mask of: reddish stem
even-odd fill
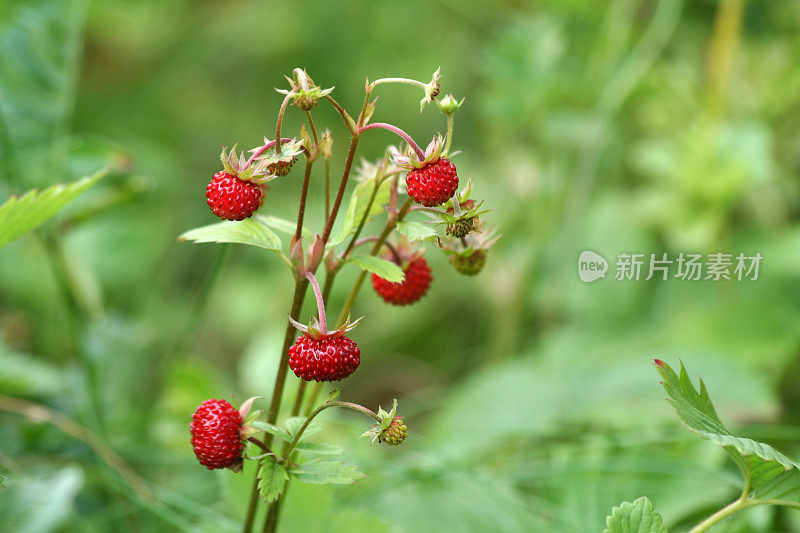
[[[362,127],[357,130],[357,134],[360,134],[365,131],[371,129],[384,129],[392,132],[398,135],[402,138],[409,144],[421,162],[425,159],[425,153],[407,133],[401,129],[393,125],[385,123],[373,123]]]
[[[305,277],[310,281],[316,298],[319,316],[319,320],[322,334],[327,335],[326,315],[324,299],[323,299],[319,284],[314,275],[310,272],[306,272]]]

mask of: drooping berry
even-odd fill
[[[343,335],[338,334],[324,335],[320,334],[314,335],[307,334],[301,335],[289,350],[289,366],[298,377],[306,381],[338,381],[348,377],[356,370],[360,362],[360,350],[354,341]]]
[[[214,175],[206,190],[207,202],[213,213],[220,218],[228,220],[243,220],[252,216],[264,201],[264,190],[262,186],[256,183],[243,180],[224,171],[220,171]]]
[[[465,216],[447,225],[445,234],[458,238],[464,237],[477,228],[478,222],[476,216]],[[467,200],[460,205],[462,212],[467,212],[471,210],[475,207],[475,200]],[[449,207],[447,213],[454,216],[454,207]]]
[[[389,426],[380,433],[379,440],[390,445],[398,445],[404,441],[407,436],[407,427],[403,421],[403,417],[394,417]]]
[[[277,161],[273,163],[268,164],[267,169],[272,173],[278,176],[286,176],[290,172],[294,165],[297,160],[296,156],[288,160],[283,160]]]
[[[458,187],[458,178],[455,166],[446,157],[441,157],[418,168],[414,168],[408,172],[406,178],[407,192],[416,202],[427,207],[433,207],[443,204],[454,195]]]
[[[230,467],[235,468],[241,464],[243,447],[239,432],[242,425],[242,418],[238,410],[225,400],[210,399],[203,402],[197,409],[193,415],[190,427],[192,437],[191,442],[196,456],[202,465],[210,469],[216,469]]]
[[[476,249],[470,253],[456,254],[450,255],[450,261],[458,272],[465,275],[470,276],[478,274],[484,267],[487,259],[487,255],[485,249]]]
[[[410,261],[404,270],[405,278],[402,282],[393,283],[372,273],[372,284],[374,289],[383,300],[387,303],[398,306],[408,305],[416,302],[426,294],[430,286],[432,278],[430,268],[423,256]]]

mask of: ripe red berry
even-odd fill
[[[190,426],[192,437],[191,442],[196,456],[202,465],[210,469],[216,469],[234,466],[241,461],[243,447],[239,432],[242,424],[242,418],[238,410],[225,400],[209,399],[202,403],[193,414]]]
[[[458,178],[455,166],[446,158],[442,157],[419,168],[415,168],[409,171],[406,177],[407,192],[416,202],[427,207],[433,207],[443,204],[454,195],[458,187]]]
[[[360,351],[356,343],[347,337],[339,334],[327,335],[319,335],[317,339],[310,335],[304,334],[299,337],[293,346],[289,350],[289,366],[297,376],[306,381],[339,381],[351,375],[358,368],[360,361]]]
[[[419,257],[409,263],[404,270],[405,278],[402,282],[393,283],[372,273],[372,284],[374,289],[386,303],[398,306],[408,305],[416,302],[426,294],[430,286],[432,278],[430,268],[423,257]]]
[[[243,180],[224,171],[220,171],[214,175],[206,189],[207,202],[213,213],[220,218],[230,220],[243,220],[252,216],[264,201],[264,190],[262,186],[256,183]]]

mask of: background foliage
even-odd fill
[[[739,494],[739,476],[723,451],[682,432],[649,364],[653,356],[685,360],[692,373],[702,374],[722,418],[745,434],[800,456],[800,327],[800,211],[797,176],[800,169],[800,5],[794,0],[613,0],[335,2],[13,0],[0,4],[0,197],[79,178],[107,166],[111,171],[52,223],[0,249],[0,393],[46,405],[91,431],[97,442],[24,405],[0,401],[0,518],[15,531],[236,531],[251,474],[210,473],[197,464],[188,445],[188,416],[204,398],[265,394],[275,369],[292,285],[276,256],[251,247],[195,245],[175,241],[188,228],[213,222],[202,194],[222,144],[256,145],[272,127],[283,75],[300,65],[350,107],[359,105],[364,77],[399,75],[425,80],[441,64],[444,90],[468,98],[457,117],[458,174],[471,177],[503,234],[481,277],[459,278],[436,249],[429,250],[435,281],[428,297],[412,308],[393,309],[365,290],[355,312],[366,315],[357,337],[364,356],[360,370],[346,382],[344,396],[372,406],[399,397],[411,436],[396,450],[354,441],[364,425],[354,415],[325,413],[330,428],[315,441],[341,445],[368,476],[353,487],[292,485],[283,520],[284,531],[442,531],[599,531],[612,506],[647,495],[672,531],[682,531]],[[587,247],[613,259],[619,252],[760,252],[765,258],[757,282],[600,282],[584,286],[575,275],[576,256]],[[376,118],[396,123],[420,139],[445,126],[430,108],[418,119],[417,94],[406,87],[386,87]],[[742,512],[718,531],[800,531],[800,512],[761,508]],[[290,219],[300,191],[295,177],[272,185],[263,211]],[[333,124],[338,163],[347,142],[334,112],[321,107],[318,121]],[[319,225],[323,208],[317,186],[312,195],[309,225]],[[114,468],[98,449],[121,455],[136,473]],[[364,138],[361,154],[377,157],[384,139]],[[345,300],[350,270],[334,290],[333,302]]]

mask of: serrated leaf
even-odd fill
[[[271,503],[277,500],[283,492],[288,478],[287,472],[282,465],[279,465],[274,458],[267,457],[262,460],[258,476],[259,479],[258,484],[259,494],[267,503]]]
[[[438,238],[438,234],[432,226],[413,221],[401,221],[396,226],[397,231],[413,242],[417,241],[434,240]]]
[[[258,219],[251,218],[240,221],[226,221],[193,229],[182,234],[178,240],[191,241],[197,243],[236,243],[256,246],[273,251],[281,251],[281,242],[278,236]]]
[[[351,235],[355,232],[365,214],[368,221],[377,214],[383,211],[383,206],[389,201],[391,192],[390,184],[390,180],[383,181],[378,187],[377,191],[374,190],[375,185],[373,180],[368,180],[358,184],[352,195],[340,229],[334,238],[329,241],[328,247],[334,247],[342,243]],[[375,196],[370,207],[370,201],[373,191],[375,192]],[[369,205],[369,213],[366,212]]]
[[[641,497],[633,502],[624,502],[619,506],[613,508],[611,513],[606,520],[606,528],[602,533],[667,533],[668,531],[663,525],[663,520],[660,514],[655,511],[652,503],[647,497]]]
[[[67,204],[81,194],[95,183],[104,175],[106,171],[102,171],[68,184],[56,184],[41,191],[33,190],[27,192],[21,197],[13,196],[0,206],[0,247],[36,228],[53,216]]]
[[[359,479],[366,476],[359,471],[357,466],[341,462],[323,461],[319,459],[315,459],[302,464],[297,468],[290,470],[290,474],[298,480],[304,483],[319,484],[353,484]]]
[[[256,420],[256,421],[251,422],[251,426],[257,429],[259,429],[279,438],[289,443],[292,439],[292,436],[285,430],[275,425],[265,422]]]
[[[293,236],[296,230],[296,222],[270,215],[257,215],[254,216],[262,223],[274,231]],[[305,242],[310,243],[313,238],[313,232],[303,225],[302,231],[302,235]]]
[[[405,275],[402,269],[396,264],[384,259],[373,256],[357,255],[349,258],[347,262],[351,262],[355,264],[360,268],[368,272],[376,274],[390,282],[396,283],[404,281]]]
[[[723,447],[744,475],[748,485],[748,497],[789,501],[796,503],[800,502],[800,465],[771,446],[745,437],[734,436],[723,424],[717,415],[702,379],[699,380],[699,390],[695,389],[682,362],[679,376],[668,364],[656,360],[656,367],[663,380],[662,384],[669,396],[667,399],[689,430],[699,436]]]

